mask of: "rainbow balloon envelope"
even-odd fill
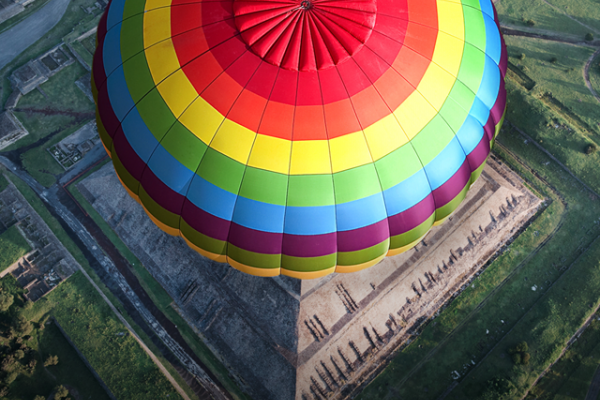
[[[186,0],[112,0],[100,23],[92,76],[101,138],[121,181],[132,197],[141,203],[154,222],[166,232],[183,237],[189,245],[203,255],[253,275],[315,278],[334,272],[354,272],[376,264],[386,256],[398,254],[417,244],[433,225],[446,219],[459,205],[482,170],[503,119],[506,103],[504,80],[507,58],[492,0],[238,0],[214,1]]]

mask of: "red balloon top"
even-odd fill
[[[295,71],[312,71],[328,68],[347,60],[361,48],[370,36],[376,20],[376,0],[265,0],[261,1],[243,0],[235,0],[234,5],[235,22],[243,39],[259,57],[276,66]]]

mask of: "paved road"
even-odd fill
[[[8,64],[22,52],[41,38],[60,21],[66,10],[71,0],[51,0],[50,2],[20,23],[1,34],[0,35],[0,70]]]

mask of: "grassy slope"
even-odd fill
[[[550,30],[574,35],[583,38],[589,30],[578,24],[546,4],[541,0],[503,0],[496,3],[496,7],[502,23],[519,27],[527,27],[526,21],[532,19],[535,23],[535,28],[539,29]]]
[[[577,0],[575,3],[571,0],[546,0],[551,4],[556,7],[565,12],[584,24],[600,32],[600,10],[599,3],[595,0]]]
[[[125,326],[121,323],[82,273],[78,272],[37,303],[30,314],[38,317],[49,312],[55,317],[87,360],[117,398],[145,400],[149,399],[180,398],[175,390],[146,353],[141,348],[134,338],[129,335]]]
[[[121,240],[104,220],[79,192],[76,187],[77,182],[85,178],[85,176],[67,188],[101,229],[113,244],[132,266],[134,272],[141,284],[157,306],[178,328],[180,332],[188,344],[207,367],[215,374],[226,389],[233,395],[235,399],[247,399],[245,395],[230,377],[228,371],[203,342],[183,318],[171,306],[173,300],[163,288],[143,266],[142,264]]]
[[[15,225],[13,225],[0,235],[0,271],[3,271],[11,265],[21,257],[29,252],[31,248],[27,242],[23,237]]]
[[[505,38],[509,51],[510,60],[513,64],[527,67],[525,73],[537,83],[531,94],[537,97],[544,93],[551,92],[553,97],[562,103],[568,112],[574,113],[591,128],[590,134],[595,140],[600,142],[600,126],[598,126],[598,102],[587,88],[583,77],[582,68],[596,49],[521,37],[508,36]],[[525,54],[526,58],[522,61],[513,57],[520,54]],[[554,57],[558,58],[556,62],[549,62]]]
[[[0,169],[0,192],[1,192],[8,186],[8,182],[4,176],[2,174],[2,169]]]

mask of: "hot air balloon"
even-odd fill
[[[507,101],[503,80],[508,60],[492,0],[112,0],[100,22],[92,77],[100,136],[123,185],[163,231],[180,237],[201,254],[253,275],[316,278],[334,272],[353,272],[375,265],[387,255],[396,255],[416,245],[434,224],[442,222],[458,207],[481,172],[503,119]]]

